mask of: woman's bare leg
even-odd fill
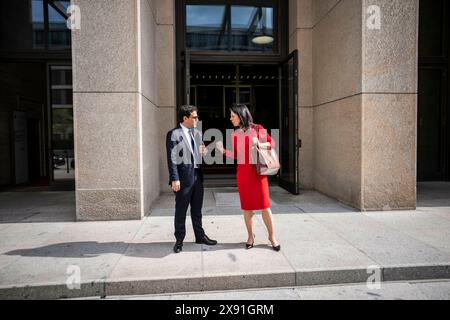
[[[254,212],[252,211],[244,210],[244,218],[248,234],[248,237],[247,244],[251,244],[254,242],[253,233],[253,219]]]
[[[265,224],[267,228],[269,236],[269,241],[271,242],[272,246],[276,246],[279,244],[277,240],[275,235],[274,226],[271,209],[269,208],[262,210],[262,217]]]

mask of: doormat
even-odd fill
[[[216,206],[231,206],[229,207],[236,206],[240,206],[240,200],[239,195],[236,191],[236,193],[214,193],[215,200],[216,202]]]

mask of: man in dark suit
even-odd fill
[[[186,234],[185,223],[187,210],[189,205],[191,206],[191,216],[196,242],[199,244],[214,245],[218,242],[211,239],[206,235],[202,225],[202,210],[204,190],[203,187],[203,176],[201,168],[202,160],[202,155],[205,149],[202,140],[202,135],[200,131],[196,129],[198,122],[198,109],[194,106],[185,105],[180,107],[179,112],[179,119],[181,122],[177,128],[173,129],[167,133],[166,141],[167,157],[169,173],[169,182],[176,197],[175,214],[175,233],[176,242],[173,249],[176,254],[182,251],[183,242]]]

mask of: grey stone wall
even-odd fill
[[[364,210],[393,209],[416,209],[416,194],[417,118],[418,46],[418,16],[419,4],[418,0],[363,0],[363,11],[367,13],[367,8],[371,5],[378,5],[381,10],[381,30],[371,30],[367,27],[363,27],[362,101],[362,123],[363,127],[362,138],[362,152],[363,156],[362,169],[363,176],[362,197],[362,206]]]
[[[290,0],[290,49],[299,49],[300,56],[299,113],[300,137],[303,142],[300,151],[300,187],[307,189],[313,188],[361,210],[396,209],[416,208],[416,135],[417,81],[417,52],[418,0],[389,0]],[[368,30],[366,23],[368,16],[367,10],[369,5],[378,5],[381,10],[381,28],[377,30]]]
[[[159,195],[164,177],[164,166],[162,159],[163,132],[174,125],[174,102],[173,19],[171,1],[153,0],[74,0],[81,10],[81,30],[73,30],[73,40],[74,127],[76,162],[76,203],[78,220],[107,220],[140,219],[147,213],[153,201]]]

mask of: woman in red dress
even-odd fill
[[[244,104],[233,105],[231,109],[230,121],[236,129],[232,135],[233,147],[232,151],[224,149],[221,142],[216,143],[217,149],[229,157],[233,158],[237,160],[237,172],[236,176],[241,205],[241,207],[244,212],[244,217],[248,233],[248,239],[246,243],[246,249],[252,248],[254,244],[253,221],[254,210],[262,210],[262,217],[268,231],[270,241],[274,250],[279,252],[280,248],[275,236],[272,214],[270,207],[270,201],[268,181],[267,176],[258,175],[255,166],[251,160],[251,147],[258,143],[260,148],[274,148],[275,144],[264,128],[260,125],[253,124],[253,120],[250,112]]]

